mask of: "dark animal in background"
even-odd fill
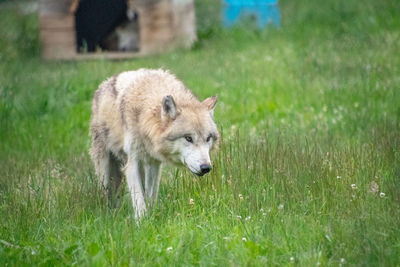
[[[138,50],[137,25],[137,15],[133,16],[130,18],[127,16],[128,12],[128,6],[126,0],[80,0],[77,8],[75,14],[76,35],[77,47],[77,52],[94,52],[98,46],[103,50]]]

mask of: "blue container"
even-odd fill
[[[269,22],[278,27],[280,26],[280,13],[278,5],[278,0],[223,0],[224,5],[222,11],[222,18],[224,26],[229,27],[233,26],[237,22],[241,16],[252,16],[256,18],[258,28],[264,28]]]

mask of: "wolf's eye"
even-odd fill
[[[186,141],[190,143],[193,143],[193,140],[191,136],[185,136]]]
[[[206,141],[209,142],[211,140],[212,136],[211,134],[207,137]]]

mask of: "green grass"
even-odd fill
[[[51,266],[157,265],[250,266],[265,265],[334,266],[343,265],[400,266],[400,134],[400,1],[319,1],[313,0],[281,1],[282,28],[263,31],[244,27],[225,30],[218,27],[218,11],[211,0],[197,2],[200,40],[192,50],[123,61],[45,62],[40,60],[37,15],[24,15],[12,3],[0,9],[0,102],[0,266],[38,265]],[[110,209],[96,185],[96,178],[87,152],[90,144],[88,133],[91,97],[101,81],[115,73],[143,67],[170,69],[202,99],[210,95],[219,94],[219,101],[215,113],[222,135],[221,147],[213,156],[214,170],[199,180],[184,169],[165,167],[160,188],[159,202],[139,224],[135,222],[128,193],[118,208]]]

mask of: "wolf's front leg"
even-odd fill
[[[126,177],[133,204],[133,206],[135,213],[135,218],[139,218],[143,216],[146,211],[146,206],[142,184],[141,179],[141,174],[140,170],[139,161],[135,159],[128,159],[128,162],[126,166]]]
[[[160,178],[161,162],[156,160],[149,160],[147,161],[146,161],[144,166],[145,174],[145,195],[150,205],[154,203],[157,199],[158,192],[160,180]]]

